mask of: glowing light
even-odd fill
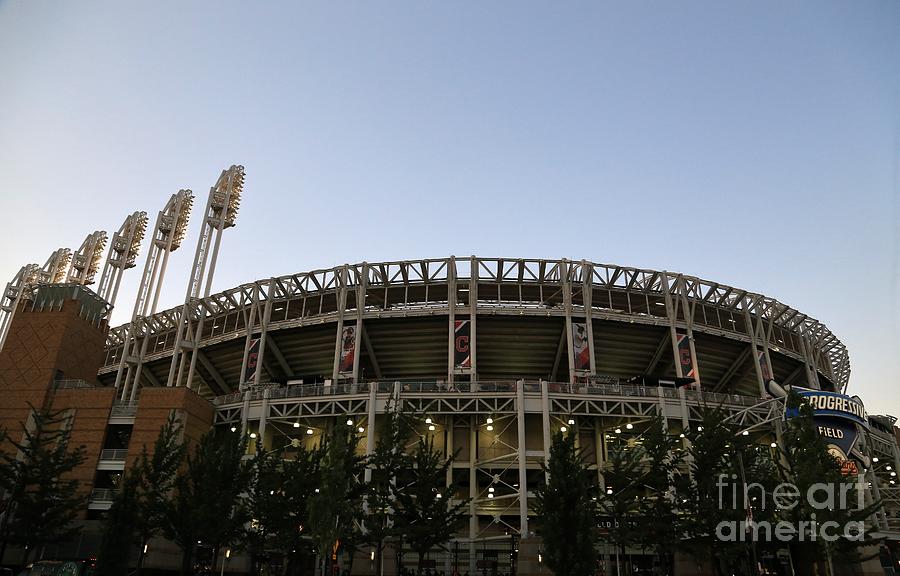
[[[309,435],[313,435],[313,429],[310,428],[306,430],[306,434]]]
[[[299,422],[295,422],[293,425],[294,428],[300,428],[300,424]]]
[[[622,432],[621,428],[617,428],[614,430],[615,434],[621,434]]]
[[[493,426],[489,424],[489,425],[486,426],[486,428],[488,431],[492,431],[493,430]]]
[[[776,448],[777,447],[777,443],[775,442],[773,442],[769,445],[773,448]]]
[[[573,425],[575,424],[575,420],[571,418],[569,418],[567,422],[569,425]]]
[[[564,432],[563,433],[567,431],[567,427],[565,426],[561,426],[560,428],[560,432]]]
[[[490,417],[489,416],[486,420],[487,425],[488,424],[492,424],[493,423],[493,419]]]
[[[361,426],[357,429],[359,433],[363,433],[365,432],[365,428]]]
[[[257,438],[257,434],[254,432],[250,434],[250,438],[252,439],[256,439]]]
[[[432,424],[433,425],[429,425],[428,428],[429,431],[435,431],[436,427]]]
[[[431,417],[427,417],[425,420],[425,423],[428,424],[432,424],[433,421]]]
[[[346,422],[347,427],[348,426],[353,426],[354,424],[354,420],[353,422],[352,418],[348,418]]]
[[[629,423],[626,424],[626,429],[630,430],[633,429],[633,424]]]

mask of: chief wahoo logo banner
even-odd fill
[[[456,320],[454,328],[454,366],[458,369],[466,369],[471,367],[471,360],[470,337],[471,326],[469,320]]]
[[[572,337],[574,352],[574,370],[579,371],[590,371],[590,355],[589,342],[586,323],[572,323]]]
[[[339,373],[352,373],[355,355],[356,339],[356,326],[344,326],[342,331],[340,360],[339,369]]]
[[[687,334],[677,334],[677,345],[680,365],[681,365],[683,378],[696,378],[696,373],[690,349],[690,343]]]
[[[255,338],[250,340],[250,344],[247,360],[247,364],[245,382],[254,382],[255,380],[259,358],[260,338]]]

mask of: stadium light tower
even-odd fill
[[[85,286],[92,284],[98,270],[107,239],[106,231],[96,231],[87,236],[82,244],[72,257],[66,281],[69,283],[79,284]]]
[[[65,280],[67,271],[72,257],[71,249],[65,248],[59,248],[51,254],[40,271],[38,283],[43,284],[50,284],[61,283]]]
[[[120,400],[134,400],[148,346],[145,319],[155,313],[170,253],[178,249],[185,235],[193,203],[193,196],[191,190],[183,189],[172,195],[163,209],[158,213],[152,238],[135,302],[131,320],[127,330],[116,378],[115,387],[121,390]]]
[[[10,325],[25,291],[28,285],[35,283],[39,279],[40,273],[40,266],[36,264],[29,264],[22,267],[10,282],[8,282],[0,300],[0,350],[2,350],[8,331]]]
[[[64,282],[71,257],[71,251],[66,248],[61,248],[54,251],[42,267],[37,264],[29,264],[22,267],[12,280],[7,284],[0,300],[0,349],[1,351],[5,342],[9,327],[22,299],[28,297],[28,290],[30,286],[37,284],[50,284]]]
[[[127,269],[134,267],[146,229],[147,221],[146,212],[138,211],[128,216],[118,231],[113,234],[112,240],[97,292],[101,298],[109,304],[111,308],[114,307],[123,272]]]
[[[193,268],[184,303],[178,316],[176,338],[167,382],[168,386],[191,386],[197,358],[196,350],[201,336],[205,317],[205,308],[199,304],[199,299],[209,297],[223,230],[234,226],[242,194],[244,181],[244,166],[232,165],[228,170],[223,170],[215,185],[210,189],[200,236],[195,254]],[[190,363],[186,361],[190,354]]]

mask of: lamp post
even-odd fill
[[[227,549],[226,548],[226,552],[222,562],[222,566],[221,569],[220,576],[223,576],[226,564],[229,561],[231,553],[231,548]]]

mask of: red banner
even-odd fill
[[[354,364],[356,341],[356,326],[344,326],[342,331],[339,370],[340,373],[352,373]]]
[[[456,320],[454,328],[454,366],[458,369],[466,369],[471,368],[471,351],[470,347],[471,325],[469,320]]]
[[[250,345],[247,358],[247,364],[245,382],[255,382],[255,380],[259,358],[260,338],[255,338],[250,340]]]
[[[688,378],[696,378],[696,371],[694,366],[690,348],[690,343],[686,334],[677,334],[677,344],[679,360],[682,370],[683,377]]]
[[[574,353],[574,370],[579,371],[590,371],[590,349],[586,323],[572,323],[572,338]]]

